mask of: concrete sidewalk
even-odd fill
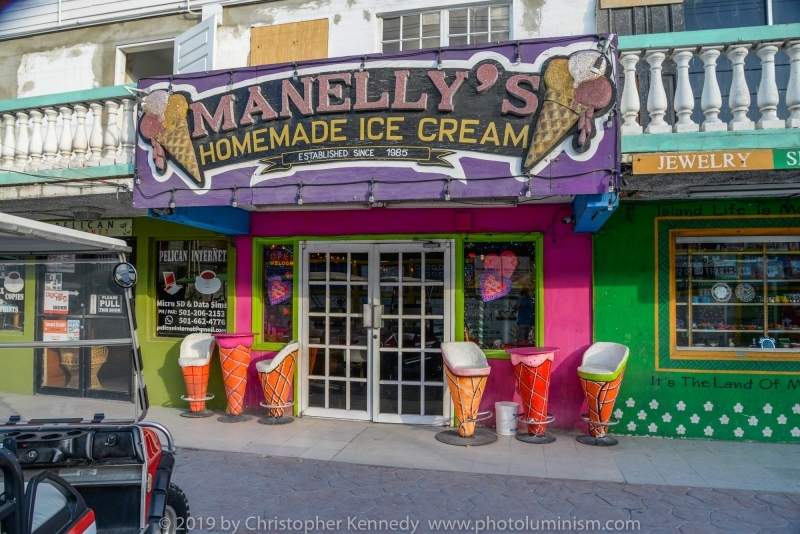
[[[147,419],[164,424],[170,429],[179,447],[328,461],[397,468],[410,468],[498,475],[516,475],[542,478],[610,482],[800,493],[800,446],[792,444],[776,444],[632,437],[619,436],[619,446],[607,448],[584,446],[575,441],[575,435],[552,432],[558,439],[548,446],[527,444],[508,436],[500,436],[496,443],[479,447],[454,447],[437,442],[433,436],[443,429],[434,427],[367,423],[309,418],[298,418],[290,425],[276,426],[259,425],[255,419],[244,423],[224,424],[211,417],[204,419],[189,419],[178,416],[182,410],[151,406]]]

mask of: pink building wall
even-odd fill
[[[252,269],[253,237],[327,236],[404,234],[413,237],[424,234],[463,233],[503,233],[542,232],[544,236],[544,344],[561,348],[556,354],[552,372],[549,409],[556,417],[555,427],[568,430],[587,429],[578,415],[586,409],[583,395],[576,373],[583,351],[592,343],[592,302],[591,298],[592,266],[591,236],[573,233],[571,225],[561,223],[561,219],[571,213],[570,205],[529,205],[513,208],[493,208],[373,209],[367,210],[264,212],[251,214],[251,236],[236,238],[237,259],[236,286],[236,331],[249,332],[252,328]],[[510,360],[492,360],[492,369],[481,409],[494,410],[494,402],[504,400],[519,400]],[[259,400],[257,388],[248,388],[247,404],[255,406]],[[463,228],[464,214],[470,214],[471,222],[469,230]],[[253,359],[262,359],[271,355],[262,353]],[[456,214],[460,215],[457,231]]]

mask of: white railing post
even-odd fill
[[[643,133],[643,129],[639,121],[640,101],[639,92],[636,81],[636,66],[640,59],[640,51],[626,51],[621,53],[620,60],[624,68],[624,76],[625,82],[621,100],[621,113],[625,122],[621,125],[621,132],[623,135],[628,134],[639,134]]]
[[[759,129],[780,129],[785,128],[786,124],[784,120],[780,120],[777,115],[777,107],[780,101],[779,93],[775,77],[775,54],[778,52],[781,42],[775,43],[761,43],[755,52],[761,60],[762,75],[757,95],[757,102],[761,115],[756,127]]]
[[[676,123],[673,127],[673,132],[697,132],[701,128],[691,118],[695,104],[695,101],[688,74],[689,64],[694,55],[696,48],[680,48],[674,50],[672,57],[677,65],[677,81],[674,102],[674,106],[678,119]]]
[[[134,108],[133,99],[129,98],[122,98],[122,105],[123,109],[122,116],[122,123],[120,139],[120,151],[116,158],[116,164],[126,164],[133,163],[134,159],[134,142],[135,138],[134,119]]]
[[[800,41],[794,40],[786,43],[785,50],[789,57],[790,61],[790,76],[786,92],[786,104],[789,112],[789,116],[785,122],[787,128],[796,128],[800,127]]]
[[[701,97],[701,105],[705,118],[704,122],[701,125],[701,131],[727,131],[727,125],[718,118],[722,105],[722,97],[718,83],[716,71],[717,61],[723,47],[714,46],[712,47],[702,47],[699,55],[704,63],[704,80],[703,91]]]
[[[28,164],[29,134],[29,127],[28,123],[29,119],[29,115],[24,111],[17,111],[16,116],[19,122],[17,132],[15,151],[14,170],[20,171],[24,171]]]
[[[58,149],[58,143],[56,133],[56,125],[58,116],[58,112],[52,107],[44,108],[44,113],[47,124],[47,128],[43,144],[43,150],[44,158],[39,167],[40,170],[50,170],[56,167],[55,161]]]
[[[73,150],[72,117],[73,110],[67,105],[59,106],[59,112],[62,118],[62,128],[58,146],[60,157],[59,165],[63,168],[73,166],[73,162],[71,161]]]
[[[69,167],[83,167],[86,162],[86,155],[88,147],[88,141],[86,133],[86,128],[85,124],[88,107],[83,104],[76,104],[74,108],[77,123],[74,137],[72,141],[72,147],[71,152],[75,153],[75,157]]]
[[[662,64],[666,57],[666,50],[650,50],[646,52],[645,58],[650,66],[650,85],[647,102],[647,107],[650,118],[650,122],[647,128],[645,128],[645,133],[651,134],[668,133],[672,132],[672,127],[664,121],[664,117],[668,107],[668,103],[661,74],[662,72]]]
[[[744,63],[747,56],[752,45],[746,43],[733,45],[726,50],[726,54],[732,64],[732,71],[733,75],[729,98],[729,106],[733,115],[732,119],[727,126],[730,131],[751,130],[755,128],[754,123],[747,115],[751,101],[751,97],[744,73]]]
[[[42,160],[43,148],[42,121],[43,113],[38,110],[31,110],[30,114],[31,118],[31,135],[28,152],[29,152],[31,160],[26,169],[29,171],[35,171],[39,170]]]
[[[119,144],[119,134],[117,124],[117,111],[119,106],[118,102],[111,100],[105,102],[107,121],[103,141],[103,148],[101,165],[114,165],[117,153],[117,148]]]
[[[0,153],[2,156],[2,164],[0,164],[0,168],[7,171],[12,170],[14,164],[15,148],[15,130],[16,118],[14,114],[10,113],[5,113],[3,116],[4,131],[2,151]]]
[[[101,103],[95,101],[89,103],[92,113],[93,122],[89,140],[89,148],[91,152],[91,156],[86,162],[86,166],[99,166],[101,161],[101,152],[103,144],[102,111],[103,107]]]

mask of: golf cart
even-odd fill
[[[143,421],[148,407],[132,300],[137,271],[125,259],[131,251],[125,242],[0,213],[0,444],[0,469],[3,487],[0,496],[0,532],[7,534],[172,534],[185,531],[189,507],[182,490],[170,482],[174,462],[172,437],[164,426]],[[158,433],[166,437],[167,447],[163,447]]]

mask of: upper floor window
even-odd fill
[[[504,41],[510,39],[510,10],[507,4],[497,6],[484,6],[383,17],[382,51],[387,52],[454,45]]]
[[[754,26],[774,24],[784,24],[800,22],[800,3],[795,0],[684,0],[683,5],[686,30],[700,30]],[[772,20],[769,20],[770,12]]]

